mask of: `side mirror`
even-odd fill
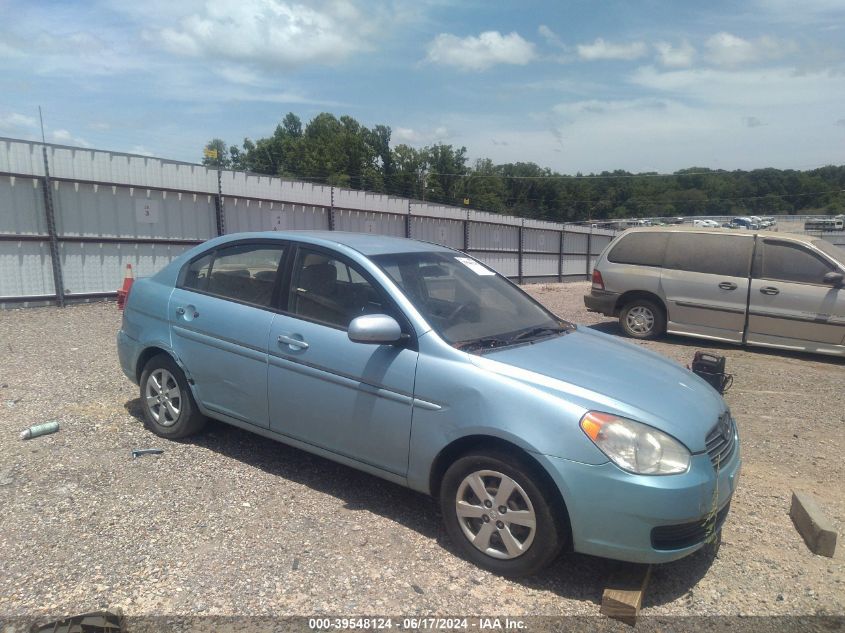
[[[388,344],[398,342],[402,337],[402,332],[399,324],[393,317],[383,314],[359,316],[352,320],[348,328],[348,337],[352,342],[372,344]]]
[[[843,281],[845,281],[845,276],[843,273],[831,271],[827,273],[823,276],[822,283],[838,287],[843,285]]]

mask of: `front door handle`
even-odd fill
[[[279,335],[277,341],[278,339],[279,344],[284,344],[302,349],[309,349],[309,344],[303,340],[298,339],[291,336],[283,335]]]
[[[736,283],[730,282],[722,282],[718,284],[718,287],[725,290],[734,290],[738,287]]]
[[[760,292],[767,295],[775,295],[779,294],[779,290],[777,288],[768,286],[770,287],[764,287],[760,288]]]

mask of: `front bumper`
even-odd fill
[[[616,316],[616,303],[621,294],[593,288],[590,294],[584,296],[584,303],[588,310],[592,312],[597,312],[609,316]]]
[[[718,474],[706,453],[693,454],[689,470],[681,475],[650,476],[629,474],[610,462],[600,465],[589,465],[549,456],[536,456],[547,469],[559,487],[566,503],[572,531],[573,547],[576,552],[637,563],[664,563],[682,558],[701,548],[711,534],[719,530],[727,515],[729,504],[738,481],[741,464],[739,438],[736,436],[733,454],[721,467]]]

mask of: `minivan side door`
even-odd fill
[[[278,240],[226,244],[193,259],[184,269],[171,295],[168,309],[173,350],[193,382],[194,393],[201,405],[213,414],[221,414],[265,428],[269,426],[267,395],[267,351],[269,331],[274,314],[270,309],[286,245]]]
[[[754,240],[753,235],[736,235],[716,233],[672,232],[669,236],[661,277],[661,288],[667,304],[667,332],[738,343],[742,341],[745,323],[750,269]]]
[[[353,261],[331,250],[300,244],[293,260],[286,296],[280,299],[279,310],[271,325],[269,351],[269,384],[270,428],[276,432],[403,477],[407,475],[414,383],[418,354],[410,324],[376,281]],[[349,322],[358,315],[385,313],[395,317],[410,336],[406,341],[383,345],[352,342],[347,333]]]
[[[759,238],[754,261],[749,307],[747,343],[845,355],[845,288],[824,283],[823,278],[827,272],[844,272],[825,256],[802,243],[778,238]]]

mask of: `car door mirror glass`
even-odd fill
[[[824,284],[836,286],[842,286],[845,279],[845,274],[838,272],[829,272],[824,275],[822,280]]]
[[[391,316],[383,314],[374,314],[372,315],[364,315],[357,317],[350,322],[348,329],[348,338],[353,342],[373,344],[387,344],[399,341],[402,337],[402,331],[398,322]]]

